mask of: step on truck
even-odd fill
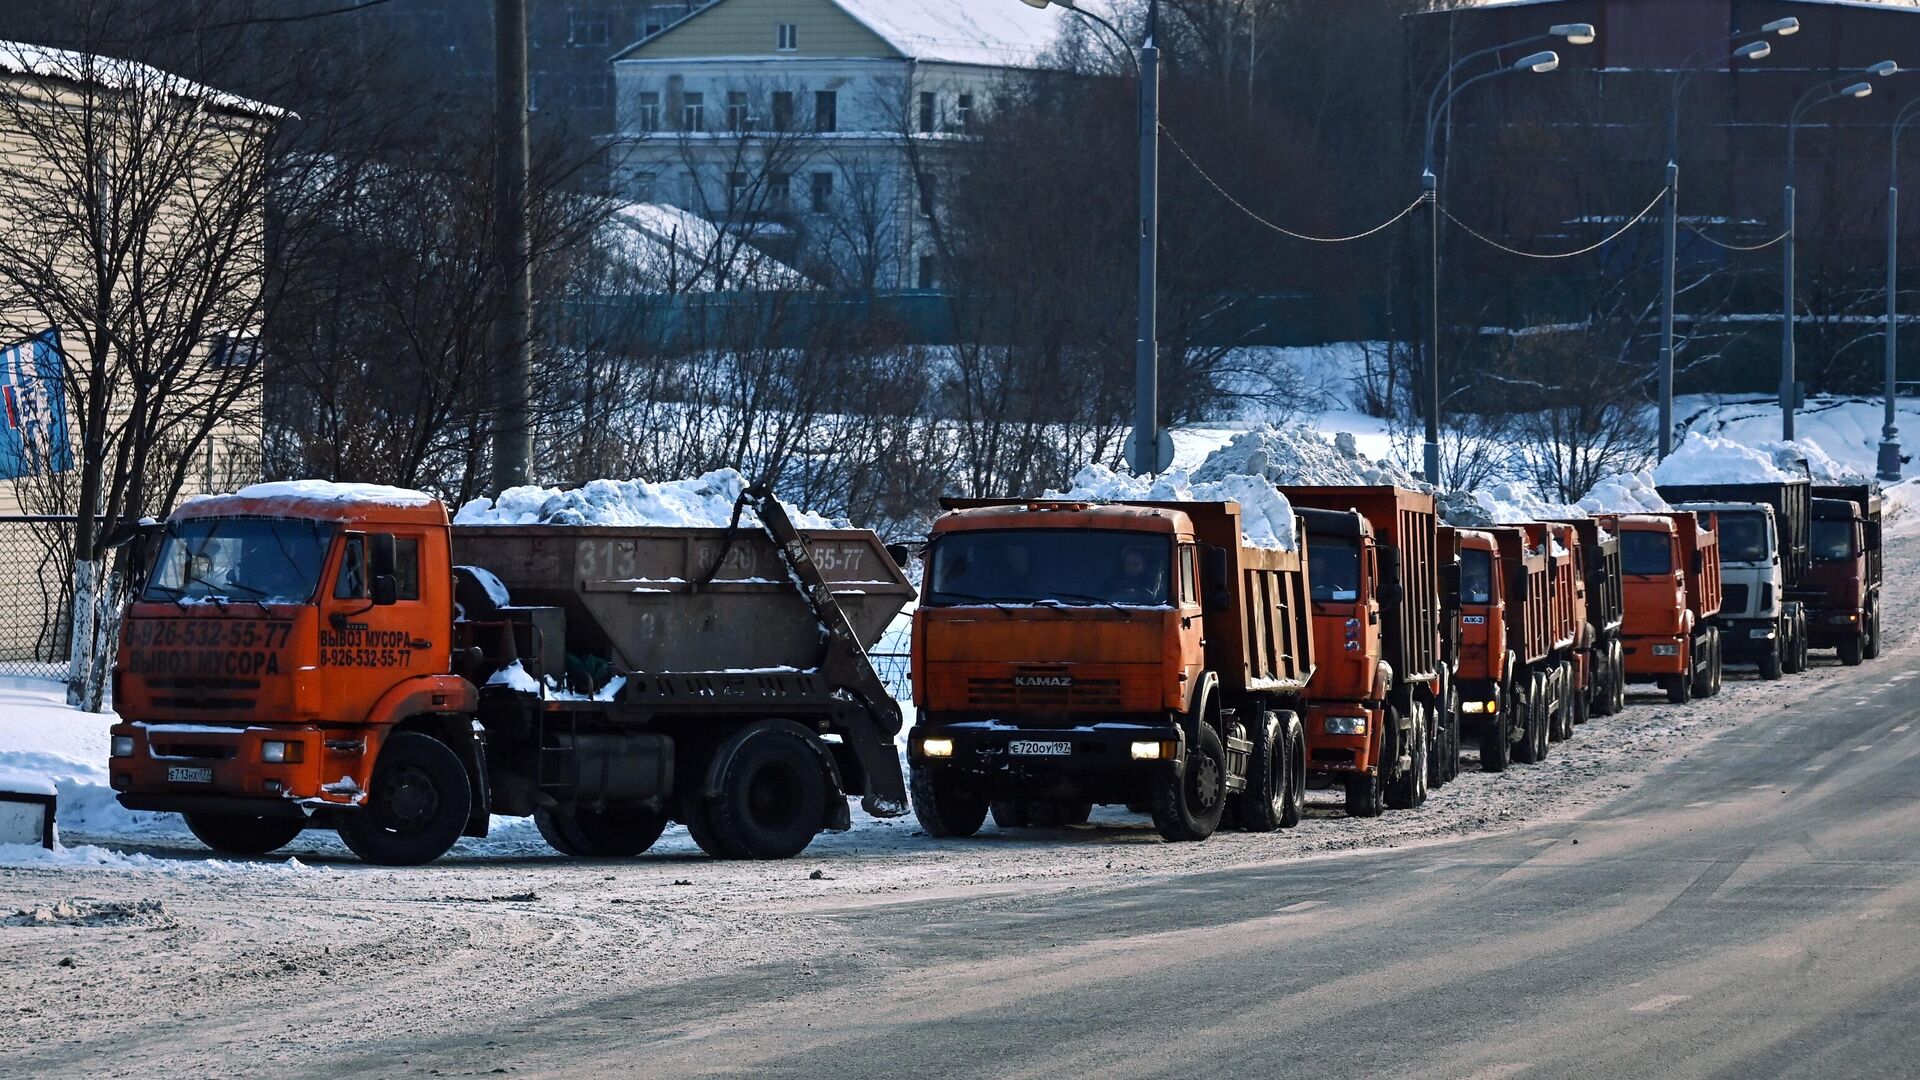
[[[1854,666],[1879,655],[1881,646],[1881,612],[1883,503],[1873,486],[1864,485],[1821,485],[1814,487],[1811,568],[1801,594],[1808,606],[1809,646],[1835,649],[1843,665]]]
[[[1429,788],[1428,750],[1449,740],[1440,736],[1453,686],[1442,655],[1441,561],[1433,496],[1393,486],[1318,487],[1282,485],[1281,492],[1292,502],[1307,539],[1318,665],[1307,688],[1308,780],[1314,787],[1344,786],[1346,810],[1355,817],[1379,816],[1386,808],[1412,809],[1425,801]]]
[[[1572,725],[1569,716],[1575,691],[1572,654],[1577,639],[1569,606],[1554,599],[1558,568],[1547,544],[1546,526],[1501,526],[1458,528],[1440,528],[1442,549],[1457,552],[1460,563],[1458,606],[1462,641],[1455,678],[1461,701],[1463,736],[1478,742],[1482,771],[1503,772],[1511,762],[1532,763],[1546,759],[1551,742]]]
[[[929,534],[922,602],[914,616],[911,670],[918,716],[907,743],[914,811],[930,836],[965,837],[978,832],[990,812],[1001,828],[1084,823],[1096,803],[1145,809],[1168,841],[1203,840],[1227,822],[1259,832],[1297,824],[1304,804],[1304,692],[1315,662],[1303,553],[1249,542],[1234,502],[1114,502],[950,500]]]
[[[1695,697],[1717,694],[1721,681],[1720,636],[1716,620],[1722,604],[1719,554],[1713,514],[1680,511],[1671,513],[1604,515],[1597,520],[1620,538],[1625,605],[1622,640],[1628,682],[1653,682],[1666,692],[1669,702],[1682,705]]]
[[[904,814],[907,801],[893,741],[902,717],[864,655],[913,590],[871,531],[799,530],[765,490],[743,493],[732,528],[452,527],[439,501],[399,489],[301,483],[264,485],[186,504],[165,524],[147,580],[126,613],[115,677],[110,780],[129,809],[182,812],[195,835],[219,852],[260,855],[286,844],[308,827],[332,827],[363,860],[395,866],[431,862],[463,836],[486,836],[490,815],[533,816],[546,839],[565,855],[636,856],[677,819],[709,855],[734,859],[794,856],[821,830],[849,827],[848,794],[877,816]],[[749,503],[761,525],[740,524]]]
[[[1626,683],[1621,632],[1624,616],[1620,539],[1592,518],[1564,519],[1556,523],[1569,529],[1583,575],[1581,602],[1585,614],[1575,658],[1582,673],[1578,684],[1585,690],[1584,717],[1615,715],[1624,708]]]
[[[1765,681],[1804,670],[1809,643],[1806,578],[1811,569],[1812,483],[1803,477],[1783,481],[1692,485],[1660,485],[1659,494],[1677,508],[1716,516],[1723,582],[1723,605],[1719,621],[1726,660],[1755,664]]]

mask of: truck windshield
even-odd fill
[[[1853,542],[1853,523],[1845,520],[1816,520],[1812,526],[1811,536],[1812,558],[1821,561],[1844,561],[1854,557]]]
[[[179,521],[169,527],[142,598],[148,601],[222,600],[269,603],[307,603],[312,599],[335,528],[327,523],[298,519],[238,518],[204,518]]]
[[[1486,605],[1492,603],[1492,564],[1491,553],[1483,550],[1466,550],[1461,553],[1461,602],[1465,604]]]
[[[934,542],[925,602],[931,606],[986,604],[1030,604],[1167,606],[1173,545],[1168,537],[1124,531],[1031,529],[950,533]]]
[[[1670,535],[1663,532],[1639,530],[1629,530],[1622,534],[1622,572],[1627,575],[1665,575],[1673,570]]]
[[[1360,547],[1355,540],[1335,537],[1323,538],[1315,536],[1309,548],[1309,569],[1313,602],[1350,602],[1358,599],[1360,579]]]
[[[1766,515],[1758,513],[1723,513],[1718,516],[1720,530],[1719,539],[1723,561],[1739,563],[1760,563],[1768,561],[1771,551],[1770,532]]]

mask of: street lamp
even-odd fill
[[[1149,0],[1145,37],[1135,57],[1139,80],[1139,283],[1135,410],[1133,436],[1128,449],[1128,465],[1135,476],[1152,475],[1171,463],[1163,455],[1158,403],[1157,267],[1159,220],[1159,51],[1156,44],[1159,0]],[[1056,5],[1089,19],[1119,39],[1130,55],[1133,51],[1117,28],[1096,13],[1078,6],[1075,0],[1021,0],[1037,10]]]
[[[1791,36],[1801,29],[1797,18],[1788,17],[1769,22],[1756,31],[1737,33],[1702,46],[1686,58],[1676,72],[1669,100],[1666,187],[1663,239],[1662,313],[1658,368],[1659,396],[1659,455],[1662,460],[1672,452],[1675,349],[1674,327],[1676,302],[1678,203],[1680,179],[1678,133],[1679,113],[1683,92],[1696,73],[1735,60],[1755,61],[1770,57],[1773,45],[1763,40],[1750,41],[1711,63],[1699,62],[1702,51],[1719,50],[1749,37]]]
[[[1920,117],[1920,99],[1906,104],[1896,117],[1892,128],[1887,223],[1887,300],[1888,310],[1885,340],[1884,377],[1885,409],[1882,440],[1879,446],[1878,475],[1882,481],[1899,482],[1902,474],[1901,448],[1898,439],[1896,411],[1896,366],[1899,304],[1898,293],[1899,154],[1901,136],[1906,126]]]
[[[1796,396],[1795,392],[1796,278],[1797,218],[1796,214],[1797,142],[1798,125],[1805,114],[1817,105],[1848,99],[1861,99],[1871,95],[1873,88],[1870,82],[1859,81],[1834,89],[1843,79],[1834,79],[1814,87],[1801,96],[1790,115],[1788,127],[1786,185],[1784,189],[1784,211],[1785,233],[1781,381],[1779,390],[1783,441],[1795,440]],[[1897,62],[1881,61],[1865,69],[1863,74],[1885,78],[1899,71]]]
[[[1425,342],[1424,469],[1426,482],[1437,487],[1441,483],[1439,428],[1441,389],[1439,356],[1440,342],[1440,211],[1435,156],[1435,142],[1438,120],[1464,90],[1482,81],[1511,73],[1550,73],[1560,68],[1560,56],[1551,50],[1532,53],[1509,66],[1496,67],[1448,88],[1455,74],[1476,60],[1559,38],[1573,45],[1589,45],[1598,37],[1592,24],[1575,23],[1554,25],[1547,33],[1479,50],[1454,62],[1438,81],[1429,98],[1423,160],[1422,191],[1429,208],[1429,303]]]

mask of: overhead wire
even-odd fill
[[[1388,220],[1365,231],[1347,236],[1325,237],[1298,232],[1275,223],[1244,204],[1209,174],[1186,150],[1163,124],[1160,129],[1162,133],[1188,165],[1222,197],[1243,214],[1265,228],[1293,239],[1322,244],[1348,243],[1368,238],[1384,231],[1407,217],[1427,200],[1423,194]]]
[[[1740,252],[1753,252],[1767,249],[1780,243],[1788,238],[1789,233],[1784,232],[1765,242],[1753,245],[1739,245],[1731,244],[1717,240],[1696,229],[1689,227],[1688,231],[1712,245],[1729,251]]]
[[[1647,205],[1642,211],[1604,239],[1577,250],[1557,253],[1541,253],[1524,251],[1501,243],[1473,229],[1443,206],[1440,210],[1451,222],[1476,239],[1494,248],[1517,256],[1539,260],[1560,260],[1582,256],[1597,251],[1618,239],[1647,218],[1666,196],[1670,189],[1664,187]]]

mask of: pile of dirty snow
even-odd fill
[[[1556,503],[1543,499],[1526,483],[1493,483],[1481,489],[1450,492],[1440,496],[1437,501],[1440,517],[1449,524],[1461,527],[1477,527],[1586,517],[1589,513],[1580,506]]]
[[[1790,472],[1778,466],[1774,455],[1730,440],[1691,432],[1674,451],[1653,470],[1653,480],[1660,485],[1692,485],[1770,483],[1785,481],[1805,474],[1797,470]]]
[[[1302,424],[1282,428],[1268,427],[1240,434],[1210,455],[1191,475],[1195,482],[1219,482],[1233,476],[1258,476],[1275,484],[1306,486],[1356,486],[1393,485],[1420,490],[1431,490],[1426,484],[1389,461],[1371,459],[1358,450],[1356,437],[1343,431],[1330,439]]]
[[[1754,449],[1771,457],[1776,467],[1791,476],[1809,476],[1814,484],[1864,484],[1873,482],[1870,478],[1848,467],[1827,453],[1823,447],[1809,439],[1800,439],[1790,442],[1762,442],[1754,444]]]
[[[1658,494],[1653,471],[1642,471],[1637,473],[1622,474],[1607,478],[1595,485],[1579,503],[1580,508],[1591,514],[1616,513],[1657,513],[1672,510],[1671,506]]]
[[[719,469],[693,479],[652,483],[641,480],[595,480],[572,490],[528,486],[507,489],[497,501],[480,498],[465,504],[455,517],[456,525],[534,525],[702,528],[725,527],[731,522],[736,502],[747,485],[744,477],[734,469]],[[787,506],[795,525],[804,528],[844,528],[847,524]],[[758,526],[758,520],[749,507],[741,516],[742,524]]]
[[[1077,472],[1068,491],[1048,491],[1044,498],[1084,501],[1238,502],[1242,512],[1242,532],[1248,544],[1265,549],[1291,551],[1296,549],[1295,519],[1291,504],[1273,485],[1254,475],[1227,475],[1211,481],[1194,480],[1183,470],[1174,470],[1158,478],[1142,478],[1120,473],[1097,463]]]

